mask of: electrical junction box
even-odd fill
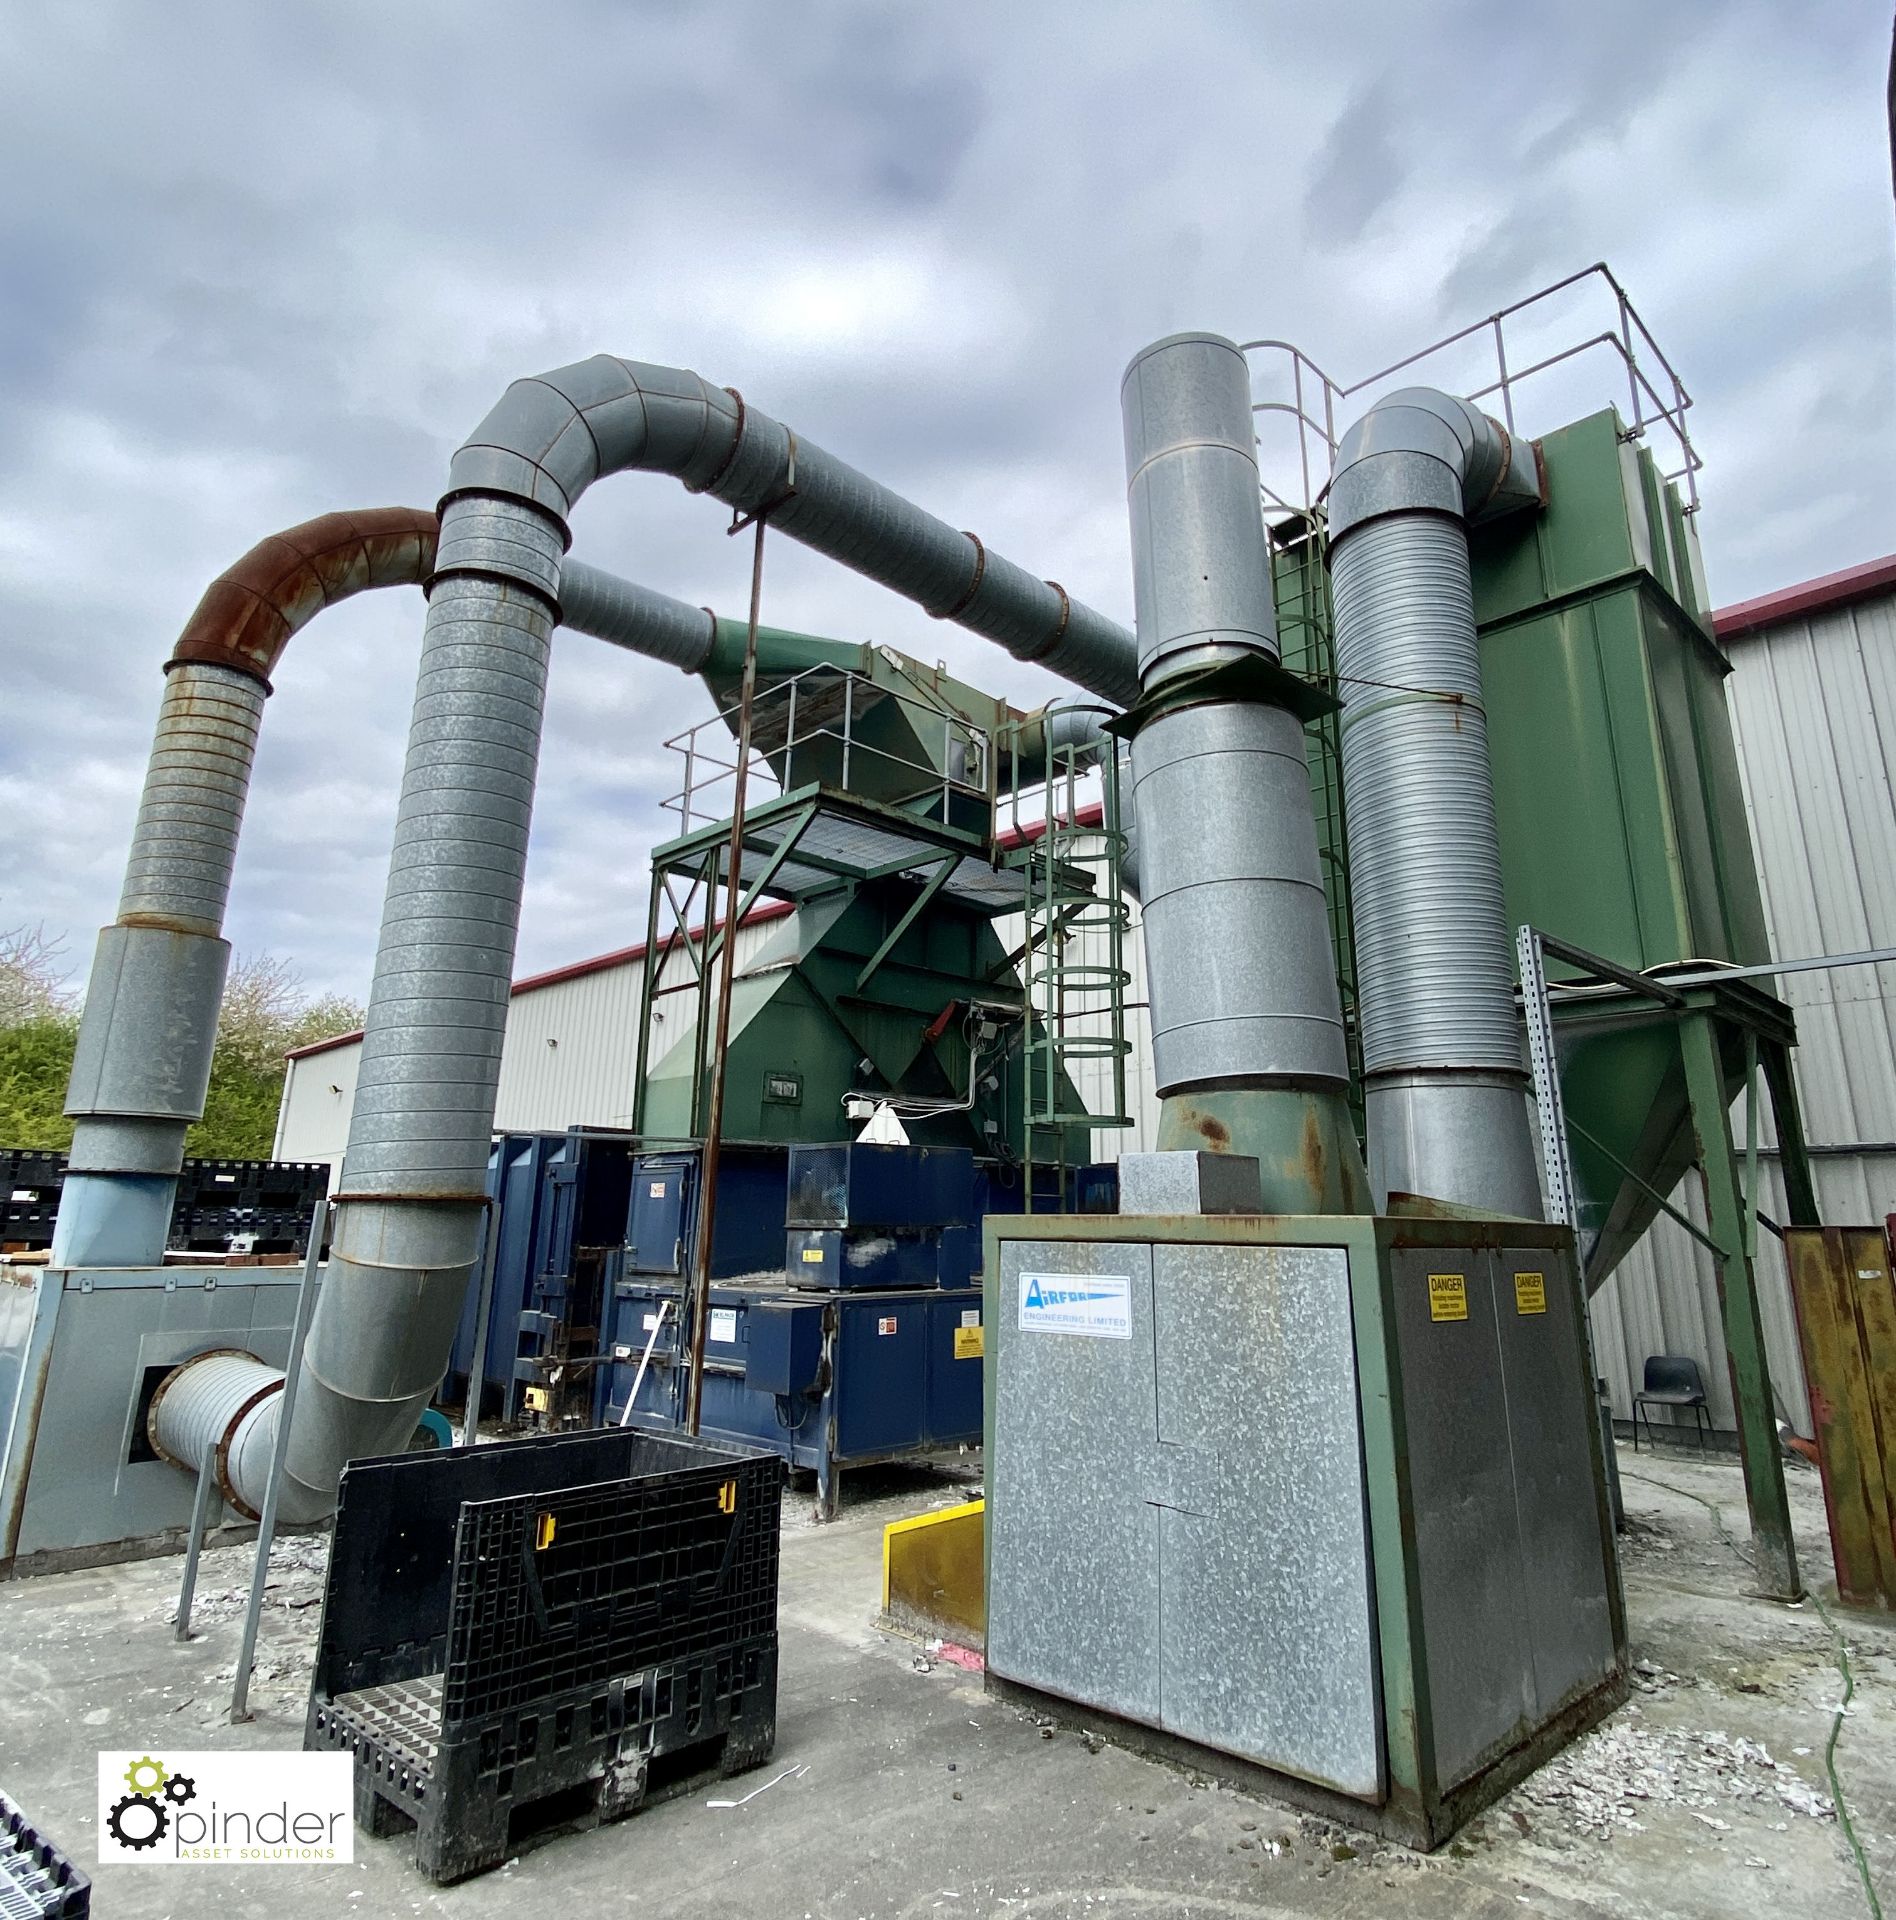
[[[746,1384],[754,1390],[789,1397],[816,1390],[822,1377],[823,1309],[820,1304],[792,1305],[776,1300],[762,1301],[749,1312],[749,1339],[746,1357]]]
[[[987,1225],[987,1672],[995,1688],[1118,1717],[1138,1741],[1218,1760],[1281,1798],[1428,1848],[1625,1696],[1625,1632],[1571,1232],[1514,1220],[1124,1216],[992,1216]]]

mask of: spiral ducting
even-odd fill
[[[1467,521],[1539,499],[1533,451],[1462,400],[1412,388],[1383,401],[1345,438],[1330,493],[1336,665],[1343,697],[1342,750],[1370,1174],[1380,1205],[1394,1192],[1411,1192],[1488,1211],[1539,1218],[1542,1206],[1528,1109],[1488,751],[1467,537]]]
[[[203,1113],[229,950],[221,931],[270,672],[288,639],[319,610],[366,588],[424,581],[434,562],[434,516],[400,508],[327,515],[268,537],[212,583],[180,634],[170,660],[116,922],[100,934],[85,1001],[65,1110],[77,1120],[51,1253],[60,1267],[152,1265],[163,1258],[187,1128]]]
[[[159,1456],[195,1476],[209,1457],[215,1481],[222,1498],[247,1521],[260,1518],[260,1502],[240,1490],[247,1485],[260,1489],[267,1477],[269,1450],[265,1414],[283,1390],[284,1372],[240,1350],[220,1349],[196,1356],[161,1381],[148,1409],[146,1426],[148,1441]]]

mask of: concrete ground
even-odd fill
[[[1631,1526],[1623,1551],[1639,1687],[1626,1707],[1429,1859],[1366,1840],[991,1702],[976,1676],[876,1628],[882,1524],[961,1493],[929,1475],[886,1475],[862,1485],[836,1525],[811,1526],[803,1500],[786,1505],[778,1754],[763,1771],[646,1809],[620,1826],[544,1838],[494,1874],[441,1890],[416,1875],[400,1843],[359,1838],[353,1867],[168,1870],[115,1866],[97,1871],[94,1910],[109,1920],[192,1914],[595,1914],[893,1920],[898,1916],[1368,1916],[1600,1916],[1708,1920],[1751,1910],[1781,1920],[1871,1912],[1831,1801],[1824,1757],[1843,1687],[1833,1635],[1813,1603],[1789,1610],[1755,1598],[1723,1528],[1742,1538],[1745,1502],[1736,1463],[1621,1452]],[[223,1722],[248,1550],[206,1556],[195,1641],[176,1646],[168,1622],[179,1566],[165,1559],[0,1586],[0,1785],[91,1871],[95,1750],[298,1746],[321,1577],[321,1541],[280,1544],[251,1725]],[[1856,1687],[1834,1754],[1848,1809],[1884,1903],[1896,1920],[1896,1622],[1833,1611]],[[1806,1578],[1827,1591],[1829,1568],[1816,1475],[1798,1469],[1792,1483]],[[775,1782],[740,1810],[705,1805]]]

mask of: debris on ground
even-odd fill
[[[1570,1830],[1596,1839],[1645,1830],[1643,1816],[1652,1808],[1669,1805],[1684,1809],[1713,1830],[1728,1830],[1717,1811],[1746,1804],[1822,1820],[1835,1818],[1831,1800],[1811,1787],[1795,1769],[1773,1757],[1760,1742],[1715,1731],[1693,1731],[1656,1727],[1628,1714],[1599,1727],[1548,1762],[1513,1791],[1503,1806],[1525,1804],[1548,1813]]]

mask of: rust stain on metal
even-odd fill
[[[202,937],[209,923],[192,917],[168,915],[142,911],[132,911],[119,915],[117,924],[123,926],[149,928],[192,937]],[[212,925],[209,930],[215,935],[218,929]]]
[[[49,1340],[37,1360],[30,1377],[22,1381],[17,1403],[16,1428],[19,1416],[24,1416],[24,1435],[21,1465],[13,1500],[8,1511],[0,1520],[0,1569],[10,1568],[14,1559],[31,1481],[39,1430],[39,1421],[53,1358],[53,1343]]]
[[[211,584],[181,633],[168,663],[198,662],[223,666],[249,674],[266,685],[288,639],[322,608],[372,587],[425,583],[434,568],[438,525],[434,512],[411,508],[380,508],[327,514],[267,537]]]
[[[1327,1191],[1327,1149],[1317,1109],[1314,1104],[1306,1103],[1301,1132],[1300,1170],[1312,1195],[1321,1195]]]
[[[1229,1150],[1231,1143],[1230,1131],[1224,1122],[1209,1114],[1194,1113],[1191,1122],[1193,1129],[1203,1137],[1213,1152],[1224,1152]]]

